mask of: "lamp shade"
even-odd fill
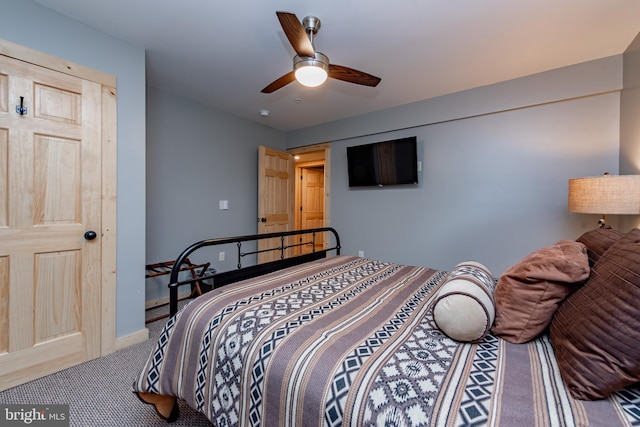
[[[569,179],[568,208],[570,212],[594,214],[625,214],[629,215],[640,214],[640,175],[606,175],[600,176]]]

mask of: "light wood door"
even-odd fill
[[[294,148],[287,151],[296,158],[295,203],[295,223],[296,229],[301,229],[313,227],[330,227],[330,166],[331,152],[329,143]],[[331,237],[329,232],[315,235],[315,250],[328,248],[331,244]],[[315,173],[306,180],[302,170],[308,168],[323,173],[322,177]],[[297,253],[309,252],[313,249],[310,244],[302,244]],[[304,236],[298,243],[311,241],[313,236]]]
[[[301,174],[300,185],[301,192],[300,215],[301,222],[300,228],[304,229],[319,228],[324,226],[324,167],[300,167]],[[304,253],[321,250],[323,249],[323,237],[322,233],[318,233],[313,240],[315,244],[303,246],[301,251]],[[310,236],[303,236],[304,241],[312,241]]]
[[[0,55],[0,388],[4,389],[99,356],[101,352],[101,284],[102,279],[101,248],[101,197],[102,85],[63,73],[47,69]],[[27,111],[23,116],[14,109],[20,102],[20,96]],[[86,231],[95,231],[95,240],[87,240],[84,236]]]
[[[258,156],[258,234],[294,230],[294,216],[293,214],[295,181],[294,183],[295,161],[291,154],[266,147],[260,145]],[[280,239],[265,239],[259,241],[258,249],[261,251],[282,246]],[[280,251],[259,252],[258,258],[260,262],[275,260],[280,258]],[[292,240],[285,238],[284,245],[289,246]],[[288,249],[286,253],[292,253]]]

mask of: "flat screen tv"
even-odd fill
[[[363,145],[347,147],[347,156],[349,187],[383,186],[394,185],[418,184],[417,140],[416,136]]]

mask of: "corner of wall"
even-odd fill
[[[619,170],[621,174],[636,174],[640,173],[640,120],[637,119],[640,117],[640,32],[626,50],[623,55],[623,88],[620,99],[620,109],[621,113],[620,124],[620,147]]]

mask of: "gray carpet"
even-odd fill
[[[158,416],[152,406],[142,403],[132,392],[132,385],[139,371],[145,362],[167,318],[148,324],[150,339],[100,358],[5,391],[0,392],[0,404],[69,404],[70,426],[132,426],[211,426],[210,422],[201,414],[180,402],[180,417],[176,422],[169,424]]]

